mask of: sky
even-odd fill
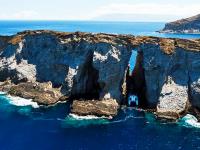
[[[171,21],[195,15],[200,14],[200,0],[0,0],[0,20],[86,20],[109,21],[149,21],[154,22]]]

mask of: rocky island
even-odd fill
[[[99,33],[99,34],[77,32],[71,33],[39,30],[37,31],[24,31],[12,36],[0,36],[0,91],[4,91],[13,96],[18,96],[31,99],[41,105],[51,105],[63,101],[72,100],[72,108],[71,112],[80,115],[114,116],[117,115],[117,111],[121,104],[126,104],[127,93],[132,89],[135,94],[139,96],[140,100],[139,105],[145,109],[150,108],[155,109],[156,115],[160,118],[173,119],[177,119],[189,111],[200,110],[200,40],[168,39],[153,37],[137,37],[129,35],[116,35]],[[137,58],[133,76],[129,79],[127,76],[128,64],[133,50],[137,52]]]
[[[200,34],[200,14],[197,15],[192,17],[191,17],[179,20],[172,22],[166,24],[163,30],[162,30],[158,32],[165,33],[185,33]]]

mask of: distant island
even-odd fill
[[[197,15],[192,17],[191,17],[179,20],[172,22],[166,24],[163,30],[159,31],[161,33],[185,33],[200,34],[200,14]]]

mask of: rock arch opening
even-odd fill
[[[100,96],[101,88],[101,87],[98,81],[99,77],[99,71],[94,68],[93,65],[93,53],[90,53],[88,56],[88,61],[84,62],[86,63],[80,67],[80,71],[76,74],[78,74],[77,78],[75,78],[73,82],[74,82],[74,86],[73,86],[71,99],[84,100],[98,100]]]
[[[136,96],[138,97],[138,105],[141,107],[145,107],[147,103],[146,102],[146,92],[145,77],[143,65],[143,56],[142,52],[138,52],[139,51],[135,50],[136,49],[132,50],[132,54],[130,58],[129,63],[128,69],[126,77],[126,90],[127,88],[126,97],[126,104],[130,105],[129,99],[135,99],[134,97],[132,96]],[[137,102],[135,102],[136,103],[137,105]],[[131,98],[130,97],[131,95]],[[136,99],[137,100],[137,97]]]

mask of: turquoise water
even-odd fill
[[[2,95],[0,97],[0,150],[81,150],[160,150],[158,149],[167,150],[195,150],[200,149],[200,129],[185,125],[184,122],[178,123],[170,123],[160,122],[156,120],[153,114],[143,112],[132,109],[122,109],[117,117],[112,120],[101,119],[99,120],[94,119],[90,120],[78,120],[68,116],[69,112],[69,104],[67,103],[58,105],[54,107],[44,108],[33,108],[30,106],[15,106],[10,104],[9,99]],[[11,35],[24,30],[33,29],[46,29],[62,31],[75,31],[100,32],[113,33],[157,36],[168,37],[191,38],[199,38],[199,35],[184,35],[160,34],[153,31],[161,29],[164,25],[164,23],[140,23],[88,22],[54,22],[50,21],[46,22],[28,22],[0,21],[0,34],[5,35]],[[135,58],[133,54],[132,63]]]

